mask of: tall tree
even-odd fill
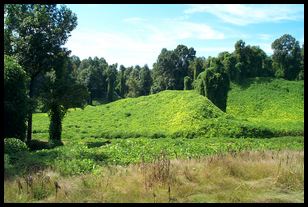
[[[9,4],[5,6],[4,17],[4,29],[7,34],[9,43],[5,44],[9,46],[5,50],[11,54],[15,55],[19,63],[27,73],[30,78],[29,91],[29,96],[31,100],[33,100],[34,94],[34,84],[39,74],[43,72],[43,74],[52,68],[52,60],[56,54],[62,51],[62,46],[66,43],[71,31],[77,26],[77,17],[71,10],[64,6],[59,7],[53,4]],[[35,107],[32,107],[28,113],[28,122],[27,141],[30,141],[32,137],[32,113]]]
[[[299,43],[295,38],[288,34],[286,34],[275,40],[272,44],[273,54],[272,59],[273,57],[273,66],[276,72],[276,76],[285,78],[285,79],[289,80],[293,80],[297,77],[300,70],[301,60],[301,52],[300,48]]]
[[[176,66],[177,58],[176,54],[172,51],[168,51],[167,49],[163,48],[157,59],[156,63],[153,64],[153,84],[151,88],[151,93],[156,93],[165,90],[171,90],[176,89],[176,83],[175,79],[174,74],[173,72]]]
[[[152,93],[156,93],[163,90],[183,90],[184,86],[184,77],[189,75],[189,62],[193,60],[195,56],[196,51],[192,48],[188,48],[184,45],[178,45],[174,50],[168,51],[167,49],[163,48],[157,59],[156,63],[154,63],[153,68],[153,84],[151,90]]]
[[[114,64],[109,66],[106,72],[107,78],[107,98],[108,102],[112,102],[114,99],[115,83],[117,75],[117,64]]]
[[[174,52],[177,57],[176,64],[174,68],[173,74],[175,79],[175,89],[178,90],[183,90],[184,88],[184,77],[189,75],[189,71],[188,66],[189,68],[189,63],[194,60],[196,52],[194,49],[195,48],[188,48],[187,46],[183,45],[178,45],[174,51]]]
[[[141,95],[140,80],[140,75],[141,67],[138,65],[136,65],[130,73],[127,79],[126,83],[128,87],[128,92],[127,96],[130,97],[137,97]]]
[[[140,94],[141,96],[148,95],[150,94],[151,84],[152,86],[152,81],[151,72],[148,66],[147,65],[143,65],[145,66],[141,68],[139,76],[140,78],[139,84],[140,86]]]
[[[120,65],[120,66],[117,78],[117,83],[116,90],[117,90],[119,95],[123,98],[126,96],[127,92],[126,80],[125,73],[126,68],[122,65]]]
[[[77,83],[77,81],[72,75],[70,70],[68,66],[69,62],[68,54],[67,50],[57,54],[57,56],[54,60],[52,69],[50,72],[46,73],[44,83],[42,90],[42,99],[45,107],[48,112],[50,118],[49,133],[49,140],[52,145],[62,145],[61,139],[62,127],[62,121],[68,109],[69,108],[82,107],[86,104],[86,100],[88,96],[87,89],[82,85]]]
[[[195,81],[200,73],[204,70],[205,66],[204,67],[205,62],[205,58],[203,57],[196,57],[196,58],[191,61],[190,60],[189,67],[189,71],[190,75],[189,75],[193,80],[194,81]]]
[[[299,68],[301,68],[297,78],[299,80],[304,80],[304,42],[301,49],[301,67]]]
[[[105,98],[107,93],[107,74],[108,64],[104,58],[100,58],[100,59],[96,57],[93,59],[91,57],[89,58],[81,61],[81,63],[78,69],[78,78],[79,82],[86,86],[90,94],[88,102],[91,106],[93,101],[93,100],[97,99],[96,100]]]

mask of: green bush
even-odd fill
[[[23,69],[17,62],[17,60],[9,56],[5,56],[4,59],[4,115],[5,119],[4,124],[4,137],[14,137],[18,138],[22,140],[26,137],[26,124],[27,114],[29,107],[29,100],[27,96],[27,91],[28,77],[26,73]]]
[[[26,144],[22,141],[18,139],[14,138],[8,138],[4,139],[4,153],[11,155],[15,154],[19,152],[29,151],[29,150]]]

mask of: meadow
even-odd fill
[[[97,106],[88,106],[83,109],[70,109],[63,122],[63,146],[51,149],[47,149],[49,119],[47,113],[37,113],[33,115],[33,147],[28,151],[13,155],[5,155],[5,202],[175,202],[303,202],[304,157],[304,118],[303,114],[304,102],[304,81],[288,81],[280,79],[255,78],[242,85],[232,84],[228,97],[227,112],[223,113],[206,98],[193,91],[164,91],[157,94],[135,98],[128,98]],[[28,175],[33,175],[35,182],[29,192],[25,192],[25,184],[22,192],[18,188],[17,181]],[[55,180],[62,187],[57,193],[53,183]],[[53,182],[43,183],[46,176]]]

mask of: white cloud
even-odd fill
[[[195,23],[187,21],[166,19],[159,22],[159,25],[154,23],[150,24],[147,20],[136,17],[133,17],[122,20],[133,25],[133,31],[141,30],[144,32],[131,32],[127,31],[123,32],[107,32],[91,30],[77,30],[72,32],[72,35],[66,45],[71,50],[73,54],[78,56],[82,59],[96,56],[105,58],[109,64],[115,63],[122,64],[126,66],[147,64],[151,67],[156,60],[162,48],[173,49],[184,40],[191,39],[198,39],[202,40],[215,39],[224,39],[224,34],[216,30],[205,24]]]
[[[137,64],[141,65],[148,64],[153,63],[158,55],[163,46],[161,44],[147,43],[143,41],[136,38],[119,33],[112,33],[92,31],[82,32],[77,32],[73,33],[66,45],[72,52],[73,55],[77,55],[82,59],[96,56],[105,58],[109,64],[116,63],[122,64],[126,66],[136,65]]]
[[[277,22],[287,20],[299,20],[299,19],[303,20],[304,7],[302,5],[302,8],[297,5],[252,5],[230,4],[220,5],[214,4],[212,5],[190,5],[189,8],[184,11],[185,14],[202,13],[209,13],[216,16],[225,22],[237,25],[244,25],[260,23],[265,22]]]
[[[204,40],[209,39],[213,39],[211,40],[218,39],[224,39],[224,34],[221,32],[215,30],[211,27],[205,24],[189,22],[187,21],[176,21],[178,22],[173,22],[170,26],[174,31],[175,38],[181,39],[192,38]]]

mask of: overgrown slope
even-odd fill
[[[214,105],[205,97],[198,94],[194,91],[164,91],[154,95],[123,99],[108,104],[97,106],[87,106],[84,110],[78,109],[72,109],[66,116],[63,123],[63,139],[94,138],[115,138],[148,137],[154,138],[165,137],[183,137],[190,138],[199,136],[208,137],[267,137],[297,135],[303,135],[303,108],[304,104],[303,100],[303,81],[291,81],[263,78],[252,79],[243,86],[233,85],[228,97],[227,113],[224,113]],[[35,114],[33,126],[34,132],[34,138],[48,138],[48,124],[49,122],[47,114]]]
[[[243,86],[232,84],[232,88],[228,95],[227,113],[232,115],[240,119],[246,120],[259,126],[266,126],[273,130],[283,131],[286,133],[291,132],[300,134],[303,133],[304,127],[304,81],[289,81],[281,79],[261,78],[251,79]]]
[[[96,138],[103,137],[123,138],[143,136],[147,136],[155,138],[174,135],[179,137],[182,133],[197,132],[204,124],[204,120],[225,116],[224,113],[213,104],[205,97],[199,95],[194,91],[164,91],[157,94],[135,98],[130,98],[124,99],[107,104],[98,106],[87,106],[84,110],[78,109],[69,111],[64,120],[63,127],[64,137],[71,136],[78,136],[82,138],[92,137]],[[48,132],[48,119],[47,114],[34,114],[34,133]]]

